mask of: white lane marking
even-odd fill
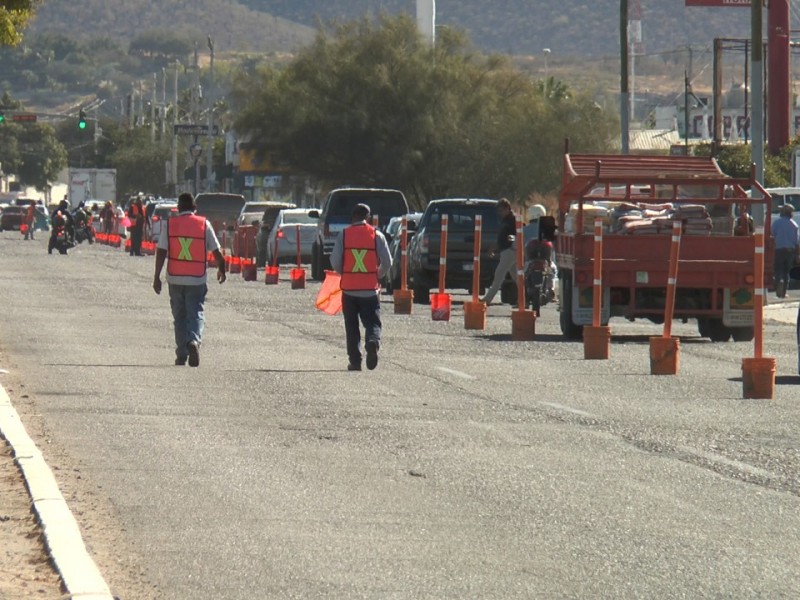
[[[476,377],[472,375],[459,371],[443,367],[436,367],[437,370],[465,379],[472,380],[476,379]]]
[[[777,479],[777,476],[764,469],[739,461],[731,459],[715,453],[707,452],[686,446],[679,446],[678,450],[687,454],[699,457],[718,464],[734,468],[741,471],[754,475],[764,477],[770,479]]]
[[[593,418],[595,416],[590,413],[577,409],[564,405],[558,403],[544,402],[539,402],[540,405],[546,406],[554,408],[575,414],[581,416]]]

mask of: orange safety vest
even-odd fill
[[[168,255],[168,274],[174,276],[182,276],[201,277],[205,275],[207,255],[206,248],[206,217],[191,214],[174,216],[166,222],[169,246]]]
[[[343,238],[343,269],[340,286],[343,291],[368,291],[380,289],[380,284],[378,276],[378,258],[376,248],[376,229],[369,224],[363,223],[349,226],[342,232]]]

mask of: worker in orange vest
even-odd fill
[[[29,239],[34,240],[34,233],[36,217],[36,207],[34,203],[30,203],[27,208],[25,219],[26,229],[24,239],[27,240]]]
[[[194,214],[196,207],[193,196],[189,193],[182,193],[178,199],[178,214],[164,223],[168,234],[159,236],[155,264],[154,291],[159,295],[163,286],[160,277],[165,261],[167,261],[167,280],[173,317],[176,348],[175,365],[184,365],[188,362],[189,366],[195,367],[199,365],[199,354],[204,326],[204,304],[207,292],[207,254],[212,251],[218,266],[217,279],[221,285],[226,279],[225,264],[215,232],[206,218]]]
[[[331,256],[331,264],[334,270],[341,275],[342,302],[349,362],[347,369],[351,371],[361,371],[362,356],[360,348],[361,336],[359,318],[365,327],[366,366],[371,370],[377,366],[381,337],[380,300],[380,281],[390,269],[392,261],[386,240],[382,233],[368,223],[370,208],[365,204],[357,204],[352,213],[352,224],[346,228],[336,240]]]

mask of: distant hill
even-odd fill
[[[53,31],[77,38],[112,36],[125,48],[129,41],[145,31],[169,28],[176,31],[195,33],[195,38],[204,41],[209,33],[214,40],[215,49],[244,51],[287,52],[293,51],[313,41],[314,31],[311,27],[260,11],[249,8],[236,0],[44,0],[27,33],[33,35],[40,32]],[[206,52],[204,42],[201,51]]]
[[[522,55],[538,55],[544,47],[561,56],[597,56],[617,53],[619,46],[619,0],[436,0],[437,24],[455,26],[467,30],[476,45],[485,50]],[[743,8],[685,8],[683,0],[640,0],[643,16],[643,34],[645,50],[649,52],[674,49],[691,44],[710,45],[714,37],[749,37],[750,10]],[[245,5],[288,19],[313,26],[317,20],[350,19],[369,13],[374,15],[383,11],[391,14],[403,11],[415,14],[416,0],[239,0]],[[633,13],[635,1],[631,0],[629,14]]]
[[[212,34],[220,50],[291,51],[313,39],[313,29],[319,21],[349,20],[366,15],[395,14],[402,11],[415,14],[416,0],[157,0],[46,0],[31,28],[32,32],[56,30],[68,35],[93,36],[107,34],[126,42],[147,29],[162,29],[166,26]],[[476,46],[484,50],[522,55],[540,55],[543,48],[550,48],[554,57],[615,55],[619,47],[619,0],[437,0],[437,24],[466,29]],[[644,52],[654,53],[676,49],[690,45],[710,45],[714,37],[749,37],[749,10],[744,8],[685,8],[683,0],[641,0]],[[635,0],[630,0],[631,12],[635,10]]]

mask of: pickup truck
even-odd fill
[[[643,318],[663,324],[672,224],[677,219],[682,225],[674,320],[696,319],[700,336],[716,341],[747,341],[753,339],[754,259],[754,236],[733,234],[736,209],[752,212],[755,204],[770,206],[770,196],[752,175],[747,179],[736,179],[723,174],[714,158],[675,156],[585,155],[567,153],[564,157],[556,242],[556,259],[559,277],[560,325],[563,336],[580,340],[583,326],[592,324],[593,249],[595,217],[603,219],[602,292],[601,320],[605,326],[611,317],[623,317],[632,320]],[[771,282],[774,247],[770,235],[770,211],[765,209],[765,282]],[[758,188],[763,198],[751,199],[746,192]]]

